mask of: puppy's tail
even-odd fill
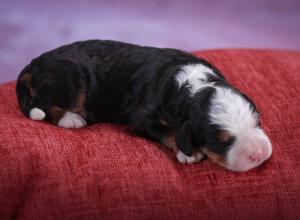
[[[41,109],[32,105],[34,99],[33,95],[32,82],[32,75],[31,73],[26,71],[29,67],[25,67],[25,68],[20,74],[17,81],[16,87],[16,91],[18,102],[22,112],[28,117],[32,119],[33,120],[43,120],[46,116],[45,112]]]

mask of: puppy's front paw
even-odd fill
[[[87,125],[87,122],[78,114],[71,112],[66,112],[63,117],[59,120],[58,125],[58,126],[66,128],[79,128],[83,127]]]
[[[202,152],[198,152],[194,154],[191,156],[187,156],[183,153],[180,151],[179,150],[176,156],[179,162],[184,164],[187,163],[189,163],[187,164],[199,162],[204,158],[204,154]]]

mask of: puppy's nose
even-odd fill
[[[255,152],[250,155],[249,155],[248,159],[253,162],[255,163],[262,162],[260,161],[264,160],[265,156],[265,152],[263,150],[259,150]]]

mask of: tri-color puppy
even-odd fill
[[[46,120],[61,127],[70,128],[80,128],[92,123],[103,122],[109,122],[127,124],[138,134],[158,142],[174,150],[178,159],[182,163],[191,163],[198,162],[203,159],[205,155],[222,166],[233,171],[246,171],[259,165],[271,156],[272,150],[270,141],[260,126],[259,114],[254,104],[249,98],[226,82],[219,70],[204,60],[182,51],[174,49],[162,49],[150,47],[145,47],[112,41],[91,40],[66,45],[41,55],[24,68],[18,78],[16,90],[19,103],[24,114],[34,120]]]

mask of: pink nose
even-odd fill
[[[256,152],[251,154],[248,158],[249,160],[256,163],[262,161],[264,159],[265,155],[263,151],[258,151]]]

